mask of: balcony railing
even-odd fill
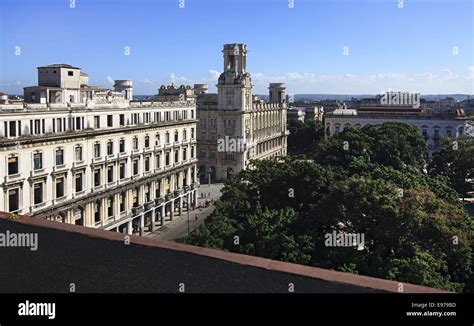
[[[132,214],[136,215],[137,214],[141,213],[143,211],[144,207],[141,205],[136,206],[132,207]]]
[[[153,208],[154,202],[152,201],[148,201],[150,202],[146,202],[144,205],[145,210],[149,210]]]

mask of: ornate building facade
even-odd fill
[[[198,143],[199,173],[201,180],[226,180],[230,175],[246,168],[250,160],[287,155],[287,139],[288,133],[286,125],[287,113],[287,108],[284,83],[271,83],[269,87],[269,102],[262,101],[252,94],[251,76],[247,70],[247,47],[243,44],[225,44],[223,49],[224,65],[224,71],[219,77],[217,86],[218,94],[208,94],[206,84],[195,88],[195,93],[197,97],[198,131]]]
[[[78,68],[63,64],[38,67],[38,86],[25,88],[25,104],[0,104],[0,211],[31,215],[78,225],[122,232],[143,234],[146,229],[151,230],[169,220],[186,206],[196,204],[198,182],[197,178],[196,107],[194,97],[181,97],[177,100],[171,100],[169,91],[165,100],[159,96],[148,102],[132,102],[133,84],[128,80],[116,80],[113,91],[88,85],[88,76]]]

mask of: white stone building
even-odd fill
[[[252,91],[251,77],[247,69],[247,47],[243,44],[225,44],[223,49],[224,63],[224,71],[219,77],[217,86],[218,94],[207,94],[207,85],[195,85],[195,92],[197,96],[197,109],[199,122],[198,129],[198,141],[199,173],[201,180],[226,180],[229,175],[245,169],[251,159],[263,159],[278,156],[285,156],[287,152],[287,139],[288,133],[286,125],[287,115],[287,106],[285,96],[285,84],[279,83],[272,83],[269,87],[270,100],[268,104],[253,96]]]
[[[438,149],[440,137],[446,136],[456,138],[465,135],[466,128],[468,128],[468,119],[462,109],[446,110],[443,111],[405,106],[385,106],[376,105],[372,106],[368,106],[357,109],[348,109],[344,106],[324,115],[326,137],[329,137],[349,127],[361,128],[367,125],[382,124],[388,121],[399,121],[416,126],[427,142],[427,151],[430,156]]]
[[[196,117],[196,104],[193,98],[179,101],[161,101],[159,97],[149,102],[132,102],[132,82],[127,80],[116,81],[114,91],[88,85],[86,75],[77,68],[66,65],[54,65],[38,68],[40,85],[25,88],[25,104],[0,104],[0,211],[24,214],[85,226],[131,233],[143,233],[145,226],[152,230],[167,219],[172,219],[176,211],[181,214],[185,203],[195,204],[197,198]]]

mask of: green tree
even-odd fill
[[[472,184],[467,179],[474,179],[474,139],[470,138],[458,138],[456,139],[444,139],[442,148],[439,152],[435,153],[428,167],[429,174],[433,176],[444,176],[448,178],[449,185],[456,190],[459,194],[464,196],[467,192],[472,190]]]
[[[281,260],[387,278],[407,272],[406,278],[424,285],[433,285],[452,290],[460,290],[470,275],[471,251],[469,240],[469,219],[463,207],[448,188],[438,194],[431,189],[438,187],[428,177],[414,167],[401,172],[390,166],[377,165],[371,173],[350,176],[339,167],[325,167],[310,161],[296,161],[287,158],[252,162],[252,169],[240,172],[228,181],[216,209],[209,219],[190,236],[190,243]],[[325,246],[325,235],[334,231],[365,234],[365,250],[357,250],[353,248],[329,247]],[[402,267],[402,262],[408,262],[415,258],[430,266],[428,270],[433,276],[419,275],[415,277]],[[239,246],[233,240],[237,234],[239,238]],[[421,252],[431,255],[420,257]]]
[[[307,120],[304,122],[294,119],[288,119],[288,129],[290,134],[287,140],[287,143],[289,154],[294,155],[305,155],[305,154],[313,151],[316,143],[324,137],[324,132],[323,127],[321,123],[313,120]]]
[[[373,164],[377,164],[387,166],[391,166],[397,169],[401,169],[409,165],[421,170],[426,162],[426,144],[416,127],[400,122],[386,122],[381,125],[368,125],[360,129],[354,128],[347,128],[341,132],[326,140],[318,143],[313,154],[315,161],[323,165],[337,165],[356,173],[369,170]]]
[[[446,264],[442,261],[425,252],[418,252],[413,257],[398,259],[400,258],[395,258],[389,261],[388,268],[388,278],[397,281],[405,282],[450,290],[457,291],[461,289],[460,284],[450,282],[445,276],[448,270]]]

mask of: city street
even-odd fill
[[[178,239],[186,237],[188,234],[188,223],[189,225],[189,232],[204,222],[204,221],[216,207],[213,205],[208,206],[210,207],[199,209],[197,208],[192,211],[189,211],[189,223],[188,220],[188,212],[184,211],[181,216],[175,216],[172,222],[167,222],[164,226],[159,228],[154,232],[145,234],[145,237],[148,237],[156,239],[174,241]],[[202,183],[198,191],[198,204],[204,205],[205,201],[212,199],[215,201],[222,195],[220,191],[223,187],[223,183],[215,183],[210,186]]]

